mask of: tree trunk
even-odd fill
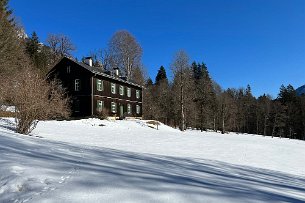
[[[216,116],[214,114],[213,123],[213,128],[216,133]]]
[[[225,132],[225,124],[224,111],[224,105],[222,105],[222,134],[226,133]]]
[[[272,137],[274,137],[276,127],[277,123],[277,115],[275,115],[275,119],[272,132]]]
[[[180,87],[181,88],[180,92],[181,90],[181,102],[180,100],[181,104],[181,131],[184,131],[185,129],[185,121],[184,106],[184,98],[183,93],[184,95],[183,82]]]
[[[268,117],[266,116],[265,115],[264,124],[264,136],[267,136],[267,121]]]
[[[203,119],[204,121],[203,116],[203,104],[200,104],[200,114],[201,114],[200,118],[201,116],[200,121],[200,129],[202,133],[203,130],[203,121],[204,123]]]

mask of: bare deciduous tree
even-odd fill
[[[0,92],[2,96],[2,99],[9,101],[10,105],[15,106],[16,124],[16,132],[24,134],[29,134],[36,126],[39,120],[59,118],[63,118],[69,115],[69,108],[68,98],[65,97],[64,91],[56,81],[51,81],[49,82],[42,78],[39,73],[36,73],[32,68],[26,67],[20,71],[12,77],[7,77],[5,81],[9,88],[1,88]]]
[[[184,131],[186,129],[185,110],[185,99],[186,89],[188,82],[190,78],[190,72],[189,68],[190,68],[189,58],[186,52],[182,50],[181,50],[177,52],[171,65],[171,67],[173,71],[177,87],[179,88],[178,94],[179,98],[180,114],[181,118],[180,119],[180,130]]]
[[[133,35],[127,31],[123,30],[116,32],[112,37],[109,43],[109,51],[112,69],[117,67],[121,69],[125,74],[125,75],[128,81],[129,80],[133,78],[134,68],[137,67],[141,67],[142,48]]]
[[[108,50],[106,49],[99,49],[98,51],[94,51],[90,53],[91,58],[92,56],[93,61],[93,65],[96,67],[100,67],[104,70],[110,70],[110,55]]]
[[[57,35],[53,34],[49,34],[47,38],[47,45],[50,47],[52,56],[51,63],[51,64],[55,63],[58,59],[64,56],[71,56],[71,52],[75,50],[76,50],[76,48],[68,37],[64,35],[60,34]]]

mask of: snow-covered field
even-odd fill
[[[14,133],[13,119],[5,118],[0,118],[0,202],[174,202],[305,202],[305,142],[303,141],[265,137],[254,135],[239,135],[234,133],[222,135],[218,133],[192,131],[182,132],[163,125],[159,126],[159,130],[148,127],[145,121],[134,120],[128,121],[101,121],[97,119],[91,119],[72,121],[50,121],[40,122],[31,137]]]

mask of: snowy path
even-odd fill
[[[305,202],[305,194],[304,157],[291,156],[288,161],[285,154],[305,152],[305,143],[300,141],[275,139],[271,140],[257,136],[240,135],[225,137],[221,135],[214,135],[198,136],[198,132],[188,132],[181,138],[183,142],[177,140],[181,135],[176,130],[164,128],[158,132],[135,123],[125,122],[127,125],[115,128],[106,126],[118,124],[104,121],[105,127],[98,127],[100,121],[92,120],[64,122],[43,122],[33,134],[44,137],[40,138],[24,136],[12,133],[6,121],[1,120],[0,128],[0,202],[168,202]],[[278,150],[282,150],[283,156],[276,154],[261,161],[261,152],[269,156]],[[257,167],[250,166],[244,156],[250,158]],[[234,146],[235,143],[243,156],[237,156]],[[118,135],[123,131],[128,132],[125,127],[134,135]],[[113,134],[100,136],[96,135],[101,131]],[[288,162],[292,168],[287,167],[283,162]],[[277,165],[281,158],[283,167]],[[266,152],[258,151],[262,146]],[[197,142],[205,142],[205,147]],[[151,139],[148,146],[147,139]]]

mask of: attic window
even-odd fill
[[[71,73],[70,66],[67,66],[67,72],[69,75],[70,71]]]

